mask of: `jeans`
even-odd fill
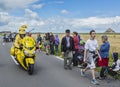
[[[54,54],[54,44],[50,44],[50,50],[51,54],[55,55]]]
[[[73,56],[73,55],[72,51],[66,51],[64,55],[64,67],[69,66],[67,67],[71,67]],[[67,63],[67,61],[68,61],[68,62]]]
[[[58,51],[58,45],[55,45],[55,49],[57,53]]]
[[[78,55],[77,50],[74,55],[73,53],[73,66],[77,66],[78,65],[78,61],[77,56]]]

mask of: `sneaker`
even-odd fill
[[[98,81],[95,79],[96,80],[92,80],[91,83],[95,85],[99,85]]]
[[[49,55],[47,52],[46,55]]]
[[[81,70],[81,76],[85,76],[85,70],[84,72],[82,68]]]
[[[98,80],[105,80],[105,77],[97,77]]]
[[[70,69],[68,70],[72,70],[72,67],[71,66],[67,67]]]
[[[67,70],[69,68],[66,66],[64,66],[64,69]]]

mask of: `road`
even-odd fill
[[[73,68],[73,70],[64,70],[63,67],[63,61],[59,59],[58,59],[54,56],[51,55],[47,56],[44,52],[40,53],[37,53],[37,56],[35,66],[35,71],[34,75],[31,76],[27,74],[27,72],[21,69],[19,66],[15,65],[15,64],[11,58],[10,55],[9,50],[10,52],[10,48],[12,45],[12,43],[1,44],[3,43],[0,40],[0,87],[120,87],[120,81],[116,81],[112,79],[108,81],[99,81],[100,83],[100,85],[94,85],[90,83],[91,75],[90,77],[90,72],[86,73],[88,75],[85,77],[81,77],[80,74],[80,69],[78,68]]]

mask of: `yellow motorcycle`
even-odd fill
[[[14,59],[12,55],[12,57],[15,63],[18,63],[24,70],[28,71],[28,74],[32,75],[34,71],[34,67],[36,55],[36,45],[35,40],[31,37],[28,36],[24,37],[24,38],[22,42],[23,44],[22,43],[22,48],[20,51],[19,49],[14,47],[14,50],[13,47],[11,48],[11,52],[13,49],[15,53],[16,51],[17,53],[18,54],[14,53],[16,54]]]

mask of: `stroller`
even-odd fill
[[[84,60],[84,52],[85,48],[84,47],[85,43],[82,39],[80,42],[80,46],[78,51],[77,54],[77,59],[79,67],[78,65],[78,67],[83,69],[87,67],[87,63],[84,63],[83,58]]]
[[[85,42],[81,47],[80,45],[80,50],[79,48],[77,56],[78,62],[78,63],[80,66],[79,67],[83,69],[87,67],[87,61],[86,63],[83,61],[84,57],[84,50],[85,50],[84,46]],[[98,66],[98,58],[99,60],[98,54],[94,53],[93,58],[96,66]]]
[[[87,63],[84,63],[83,58],[84,60],[84,49],[80,49],[78,52],[77,57],[79,68],[82,68],[83,69],[87,67]]]

